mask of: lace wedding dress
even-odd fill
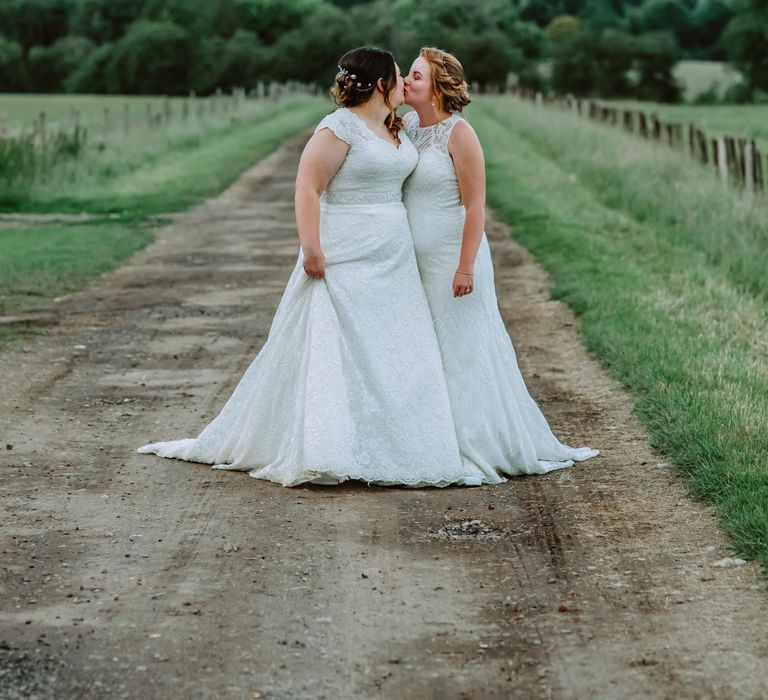
[[[370,483],[443,486],[481,480],[479,471],[461,463],[441,361],[427,301],[420,281],[401,191],[403,182],[416,165],[418,153],[404,134],[400,147],[377,136],[356,113],[342,107],[322,120],[315,131],[326,128],[351,146],[345,161],[321,198],[320,240],[328,264],[325,280],[310,279],[303,270],[301,252],[276,313],[267,340],[217,417],[195,438],[148,444],[137,451],[183,460],[214,464],[214,468],[248,471],[252,477],[266,479],[288,486],[321,478],[362,480]]]
[[[474,466],[483,472],[488,482],[503,480],[498,474],[539,474],[566,467],[597,455],[598,451],[588,448],[573,448],[559,442],[553,434],[539,408],[528,392],[518,367],[514,349],[499,312],[495,293],[493,267],[487,239],[483,236],[475,264],[473,292],[465,297],[453,298],[452,283],[459,260],[465,214],[452,161],[448,151],[448,141],[453,128],[461,118],[455,114],[434,126],[420,127],[417,113],[407,114],[405,130],[419,152],[419,163],[405,184],[404,198],[413,237],[419,269],[429,302],[442,355],[459,445],[466,467]]]

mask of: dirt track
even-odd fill
[[[217,411],[262,344],[298,248],[292,217],[293,179],[301,140],[288,144],[216,199],[180,215],[127,265],[55,305],[61,322],[0,354],[2,436],[0,698],[274,699],[457,698],[768,698],[768,600],[755,565],[718,568],[712,563],[732,553],[707,509],[688,500],[681,482],[649,447],[648,438],[632,416],[630,400],[579,346],[574,317],[561,304],[548,300],[546,276],[497,222],[489,224],[500,302],[532,392],[562,440],[601,448],[603,456],[568,470],[477,489],[411,490],[349,485],[290,489],[235,473],[133,453],[149,440],[195,435]]]

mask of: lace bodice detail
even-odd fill
[[[417,113],[413,112],[405,116],[405,132],[419,153],[418,165],[405,184],[405,191],[406,202],[419,198],[421,205],[440,208],[447,206],[461,206],[460,192],[453,162],[448,151],[448,143],[453,128],[462,118],[455,114],[441,122],[427,127],[420,127]]]
[[[340,108],[320,121],[314,132],[328,127],[339,139],[351,145],[347,157],[321,197],[321,204],[372,204],[398,202],[402,200],[403,182],[413,170],[418,160],[418,153],[404,132],[400,132],[401,143],[399,147],[374,133],[358,115],[346,108]]]

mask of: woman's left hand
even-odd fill
[[[461,297],[472,293],[474,285],[473,282],[473,273],[464,272],[457,270],[453,280],[453,291],[454,297]]]

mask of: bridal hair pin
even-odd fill
[[[336,66],[339,68],[339,72],[353,81],[357,81],[357,75],[353,73],[351,75],[347,69],[340,66]],[[363,86],[362,82],[358,81],[354,84],[359,88],[362,88]],[[371,88],[373,83],[368,82],[366,87]]]

